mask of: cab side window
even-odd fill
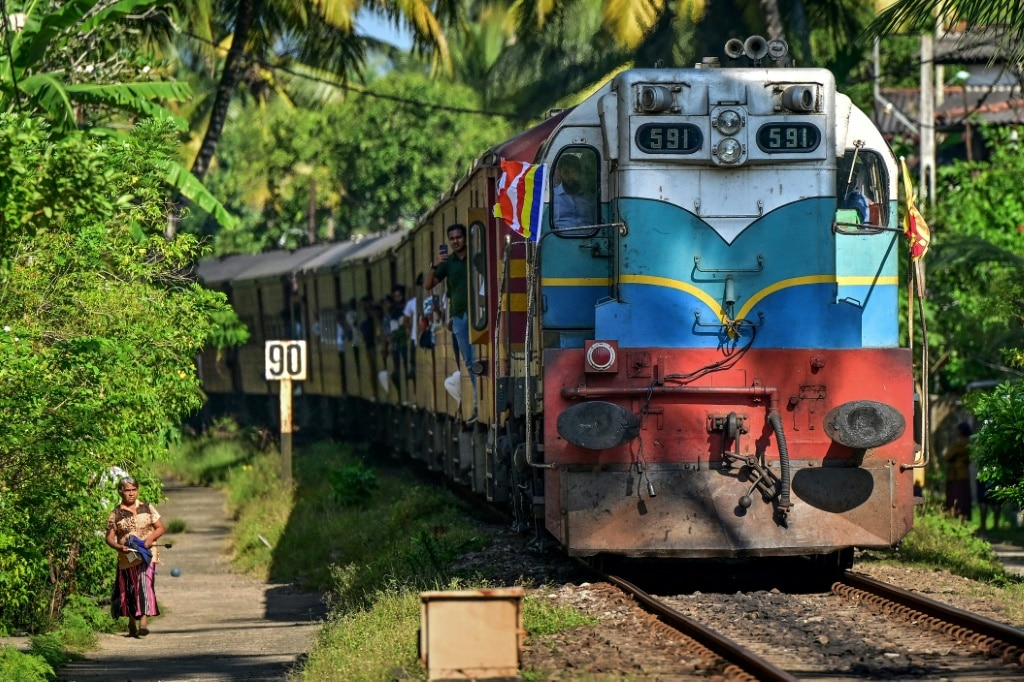
[[[589,236],[590,232],[578,228],[600,224],[599,159],[597,152],[591,147],[565,147],[559,154],[555,162],[552,183],[551,213],[553,230],[565,236]]]
[[[850,148],[838,161],[836,184],[837,208],[837,223],[853,223],[865,226],[888,226],[889,216],[888,178],[884,163],[876,152]]]

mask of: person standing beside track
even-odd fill
[[[969,424],[962,422],[957,427],[959,435],[958,440],[948,447],[944,455],[946,467],[946,490],[945,509],[966,520],[971,517],[972,505],[970,474],[970,438],[972,434],[972,430]]]
[[[448,226],[447,235],[452,254],[440,251],[431,263],[424,279],[424,288],[430,292],[439,282],[447,280],[449,305],[454,343],[456,347],[456,361],[460,352],[470,377],[473,390],[473,413],[467,423],[475,423],[477,416],[476,376],[472,373],[471,368],[475,361],[473,347],[470,342],[467,304],[468,296],[468,266],[466,232],[466,227],[459,222]]]
[[[125,476],[118,484],[121,501],[108,517],[106,543],[118,552],[118,568],[111,599],[111,614],[113,618],[128,617],[130,637],[144,636],[148,634],[148,617],[159,615],[155,589],[156,566],[159,559],[154,543],[165,533],[165,527],[155,506],[138,500],[139,483],[133,477]]]

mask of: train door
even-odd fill
[[[313,294],[316,302],[317,330],[316,338],[318,377],[320,384],[320,394],[328,396],[340,396],[343,389],[342,375],[337,335],[339,302],[337,281],[334,273],[328,269],[318,269],[306,274],[313,284]]]
[[[365,349],[359,332],[360,312],[360,301],[355,282],[355,268],[347,261],[336,273],[341,294],[340,304],[345,347],[342,360],[346,382],[345,391],[347,396],[362,397],[361,387],[363,382]]]
[[[402,403],[412,403],[415,399],[415,332],[418,315],[419,296],[416,281],[416,243],[410,234],[401,240],[395,250],[394,263],[394,282],[403,298],[400,305],[401,313],[398,331],[395,342],[402,345],[398,356],[400,367],[395,369],[401,399]]]
[[[611,294],[612,272],[612,246],[609,242],[607,208],[602,201],[606,188],[604,165],[599,149],[602,145],[599,128],[568,128],[557,135],[548,155],[551,172],[547,218],[539,247],[540,277],[540,312],[544,332],[543,347],[582,347],[584,339],[593,338],[596,303]]]
[[[422,280],[437,251],[434,236],[434,232],[429,224],[420,226],[413,234],[414,254],[419,255],[413,262],[417,266],[416,289],[418,300],[418,313],[414,330],[416,340],[414,352],[415,358],[415,401],[418,406],[429,411],[435,411],[436,401],[434,392],[435,382],[434,358],[435,350],[435,329],[439,322],[435,293],[425,290],[422,284]]]
[[[491,366],[491,352],[492,336],[491,325],[494,284],[488,280],[488,275],[493,269],[490,265],[495,230],[486,208],[470,208],[469,212],[468,239],[469,276],[468,289],[469,302],[468,315],[470,338],[475,347],[475,364],[467,370],[476,374],[478,409],[478,418],[485,423],[490,423],[492,412],[492,383],[493,371],[488,370]]]

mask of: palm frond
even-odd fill
[[[974,27],[1002,27],[1006,29],[999,42],[999,51],[1007,61],[1016,63],[1024,59],[1024,5],[1018,0],[900,0],[886,9],[870,24],[865,33],[870,38],[898,33],[913,32],[922,33],[934,31],[939,17],[945,26],[964,25]]]
[[[604,4],[604,14],[603,25],[619,44],[630,49],[636,48],[655,24],[666,5],[665,0],[607,0]]]
[[[75,128],[76,124],[74,105],[69,96],[63,83],[54,74],[44,73],[31,75],[19,81],[19,89],[30,96],[32,104],[47,113],[50,121],[55,129],[66,132]]]
[[[74,84],[65,86],[69,98],[77,102],[106,105],[116,109],[129,111],[149,117],[170,119],[182,130],[187,130],[188,122],[152,100],[186,100],[192,93],[187,84],[180,82],[137,82],[100,85],[92,84]]]
[[[167,160],[162,163],[165,173],[164,180],[182,195],[203,210],[212,215],[221,226],[226,229],[234,229],[237,225],[237,218],[228,212],[221,202],[209,192],[203,184],[182,165],[172,160]]]
[[[154,4],[154,0],[122,0],[93,14],[100,0],[72,0],[55,8],[45,3],[34,4],[30,7],[24,28],[13,37],[12,46],[15,68],[24,69],[41,61],[52,40],[66,30],[74,27],[81,31],[86,32],[105,22],[114,21],[134,12],[140,12],[145,8]],[[42,16],[36,16],[35,9],[43,13]]]

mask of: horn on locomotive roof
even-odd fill
[[[767,56],[777,62],[783,59],[788,53],[788,44],[782,39],[767,40],[758,34],[749,37],[744,41],[734,38],[727,41],[724,48],[726,55],[733,60],[745,56],[756,66],[760,65],[762,59]]]

